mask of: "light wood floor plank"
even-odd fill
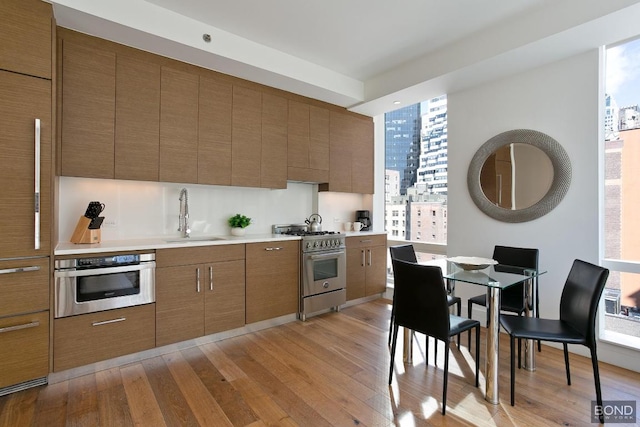
[[[134,364],[120,369],[122,379],[131,413],[131,417],[135,425],[151,425],[160,427],[166,425],[159,406],[145,373],[144,368],[141,364]]]

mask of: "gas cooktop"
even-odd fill
[[[293,224],[291,225],[273,225],[272,230],[274,234],[281,234],[295,236],[299,236],[307,238],[318,238],[322,236],[343,237],[342,233],[334,231],[309,231],[306,224]]]

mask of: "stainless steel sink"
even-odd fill
[[[215,241],[226,240],[225,238],[221,237],[190,237],[188,238],[178,238],[168,239],[164,241],[167,243],[195,243],[200,242]]]

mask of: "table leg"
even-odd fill
[[[413,331],[407,328],[403,328],[404,341],[403,350],[403,360],[405,363],[412,364],[413,362]]]
[[[535,295],[536,295],[534,287],[535,286],[533,278],[529,278],[524,284],[525,294],[525,316],[532,317],[536,315]],[[535,357],[535,340],[525,340],[524,369],[532,372],[536,370]]]
[[[486,389],[485,400],[493,404],[499,404],[498,382],[499,344],[499,318],[500,296],[500,290],[495,287],[487,287],[487,307],[489,314],[486,349]]]

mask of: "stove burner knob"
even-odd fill
[[[311,242],[307,242],[306,246],[308,249],[312,247],[312,243]]]
[[[321,245],[319,243],[317,240],[314,244],[314,247],[317,248]]]
[[[335,246],[339,246],[340,242],[337,238],[334,242],[334,244]]]
[[[326,245],[326,241],[322,240],[324,241],[321,241],[321,247],[323,247],[323,249]]]

